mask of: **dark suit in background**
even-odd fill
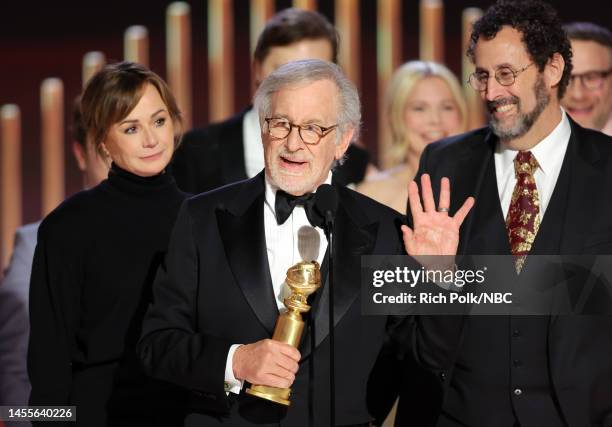
[[[31,388],[28,376],[26,364],[29,332],[29,316],[28,312],[30,275],[37,238],[37,233],[40,222],[20,226],[16,231],[13,253],[5,276],[0,284],[0,405],[27,405]],[[25,422],[15,423],[6,421],[6,426],[29,427],[31,423]]]
[[[227,120],[188,132],[183,136],[182,141],[173,158],[171,165],[171,171],[179,187],[183,191],[196,194],[228,184],[247,179],[244,154],[243,119],[249,109],[246,109]],[[358,183],[364,179],[369,161],[369,155],[366,150],[351,143],[346,153],[346,161],[335,169],[333,173],[334,183],[345,185],[352,183]]]
[[[418,356],[439,378],[445,397],[438,426],[575,426],[612,426],[612,316],[467,316],[463,317],[421,317],[418,321]],[[570,119],[571,135],[559,177],[530,254],[612,254],[612,200],[608,195],[612,186],[612,139],[600,133],[582,128]],[[452,215],[469,196],[474,196],[477,202],[461,227],[458,254],[511,254],[497,188],[493,154],[497,139],[487,127],[473,132],[429,145],[423,153],[419,174],[430,173],[435,195],[439,193],[440,178],[449,177],[452,186],[450,211]]]
[[[173,233],[167,259],[156,280],[153,303],[146,316],[139,350],[147,371],[154,376],[177,384],[193,391],[192,412],[185,425],[242,425],[324,426],[329,422],[329,399],[328,284],[315,293],[312,311],[315,327],[306,329],[300,348],[302,359],[292,389],[291,406],[287,408],[244,394],[226,396],[224,389],[224,371],[230,344],[255,342],[271,336],[278,314],[268,264],[264,231],[264,176],[263,172],[254,178],[191,198],[183,206]],[[369,374],[385,338],[399,319],[382,316],[361,316],[360,256],[370,254],[396,254],[402,251],[398,213],[345,187],[338,187],[339,203],[335,224],[335,283],[336,417],[338,426],[367,423],[371,418],[366,408],[366,386]],[[323,279],[328,268],[324,262],[322,273]],[[310,345],[312,339],[315,344],[315,351]]]

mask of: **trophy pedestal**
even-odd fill
[[[259,385],[253,385],[247,389],[246,393],[254,396],[268,400],[287,406],[291,405],[290,404],[289,398],[291,390],[290,388],[281,388]]]

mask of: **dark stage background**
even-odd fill
[[[41,81],[48,77],[59,77],[64,81],[66,113],[68,119],[72,100],[80,91],[82,58],[87,51],[98,50],[104,52],[108,61],[119,60],[123,57],[123,33],[129,25],[143,25],[148,28],[150,40],[150,67],[165,77],[165,11],[170,0],[39,1],[41,2],[4,0],[0,13],[0,104],[15,103],[20,107],[22,115],[24,214],[24,223],[37,220],[40,215],[40,158],[39,139],[40,129],[39,90]],[[362,95],[364,106],[364,140],[371,153],[375,155],[377,128],[377,100],[375,52],[376,34],[376,0],[361,0],[360,5],[362,35]],[[192,21],[193,72],[193,122],[195,126],[207,124],[208,120],[207,79],[207,1],[187,1],[191,5]],[[235,109],[240,109],[248,105],[251,94],[249,68],[249,0],[235,0]],[[446,0],[445,4],[446,64],[459,75],[461,62],[460,41],[461,15],[463,9],[472,6],[485,8],[492,2],[479,0],[465,1]],[[611,28],[612,16],[605,11],[604,1],[583,0],[579,2],[559,1],[551,2],[557,7],[565,21],[588,20]],[[415,0],[402,2],[403,37],[402,56],[403,61],[418,58],[418,20],[419,2]],[[79,174],[69,149],[66,144],[66,195],[79,191],[81,183]],[[319,0],[319,10],[333,21],[334,5],[332,1]],[[276,0],[277,10],[292,5],[288,0]]]

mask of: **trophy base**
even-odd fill
[[[284,405],[289,407],[290,403],[289,398],[291,390],[290,388],[281,388],[259,385],[253,385],[247,389],[245,393]]]

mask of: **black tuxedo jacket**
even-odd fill
[[[327,282],[316,292],[312,310],[314,327],[305,330],[300,349],[302,359],[292,390],[291,405],[288,409],[245,394],[225,396],[224,381],[226,358],[231,345],[237,343],[247,344],[271,337],[278,314],[267,258],[264,228],[264,172],[254,178],[193,197],[185,202],[178,216],[166,260],[158,272],[154,287],[154,301],[145,318],[139,351],[146,370],[154,376],[190,389],[193,393],[193,410],[185,425],[263,425],[312,426],[328,425],[329,416],[329,396],[328,291]],[[336,417],[338,425],[366,423],[371,419],[366,408],[366,387],[369,374],[384,341],[393,328],[401,328],[403,319],[361,315],[360,276],[360,256],[368,254],[402,254],[400,214],[345,187],[338,187],[339,205],[335,222],[335,281]]]
[[[180,145],[174,155],[170,168],[180,189],[188,193],[196,194],[207,191],[232,183],[247,179],[244,154],[243,121],[245,115],[250,109],[246,109],[227,120],[187,132],[183,137]],[[347,151],[345,162],[334,170],[333,182],[343,185],[360,182],[364,179],[370,156],[366,150],[351,143]]]
[[[535,254],[612,254],[612,139],[599,132],[584,129],[571,120],[571,135],[557,183],[530,253]],[[547,327],[546,356],[554,399],[567,426],[612,426],[612,316],[551,316]],[[475,196],[476,203],[461,228],[458,254],[511,254],[496,184],[493,155],[497,139],[486,127],[478,130],[429,145],[423,153],[418,175],[429,172],[437,198],[441,177],[449,177],[451,184],[451,215],[461,206],[468,196]],[[464,409],[466,401],[477,398],[468,389],[463,405],[459,401],[449,402],[448,389],[453,386],[453,371],[466,360],[475,360],[480,353],[482,363],[488,366],[496,345],[473,336],[478,327],[495,328],[502,324],[499,319],[492,319],[488,325],[466,317],[422,317],[418,319],[415,337],[419,359],[437,375],[447,397],[443,407],[471,426],[498,426],[499,414],[494,414],[496,404],[486,396],[478,404],[478,412],[467,414]],[[499,339],[507,341],[508,330],[499,329]],[[462,365],[461,369],[468,372],[475,367]],[[498,364],[510,364],[507,358]]]

